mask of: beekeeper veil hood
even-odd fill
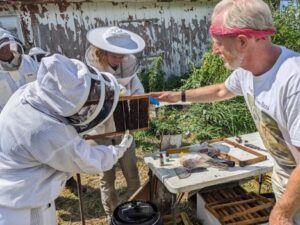
[[[37,75],[37,80],[27,85],[23,95],[24,100],[30,104],[35,108],[47,114],[56,118],[62,117],[70,124],[74,126],[78,133],[83,134],[87,133],[98,126],[104,123],[112,114],[117,104],[119,97],[119,86],[113,75],[106,73],[101,73],[94,68],[89,68],[81,61],[74,59],[70,59],[57,53],[52,56],[43,58]]]
[[[0,27],[0,49],[1,53],[0,62],[0,70],[9,71],[17,70],[19,67],[21,63],[21,55],[24,54],[24,48],[22,42],[14,36],[8,31]]]
[[[128,55],[138,53],[142,51],[145,47],[145,42],[141,36],[128,30],[114,26],[112,27],[101,27],[95,28],[91,30],[87,33],[87,39],[91,45],[86,51],[85,55],[85,59],[88,65],[94,65],[98,68],[104,66],[99,63],[99,56],[97,56],[97,49],[100,49],[106,53],[104,54],[110,53],[119,54],[128,57]],[[135,76],[138,70],[138,66],[133,67],[131,62],[129,65],[122,64],[122,76],[117,78],[118,83],[124,86],[128,85]],[[130,60],[132,63],[133,59]]]
[[[50,55],[50,52],[48,52],[38,47],[34,47],[32,48],[31,48],[28,54],[28,55],[38,63],[40,63],[42,58]]]

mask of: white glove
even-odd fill
[[[129,135],[129,130],[126,130],[125,135],[124,135],[122,140],[120,144],[115,146],[113,147],[115,147],[117,151],[117,155],[118,159],[122,157],[127,149],[131,146],[133,139],[133,137],[130,133]]]
[[[131,95],[130,89],[129,91],[126,87],[122,86],[124,85],[119,84],[120,90],[120,96],[127,96]]]

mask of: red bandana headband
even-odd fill
[[[211,25],[209,31],[212,36],[236,36],[241,34],[250,37],[261,38],[265,38],[270,35],[274,34],[276,31],[275,27],[267,30],[257,30],[245,28],[227,28],[220,26],[215,26]]]

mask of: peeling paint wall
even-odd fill
[[[109,26],[116,25],[140,34],[146,40],[146,47],[143,53],[139,57],[145,67],[150,64],[154,56],[162,55],[164,62],[164,69],[168,75],[173,74],[180,75],[187,71],[189,66],[188,62],[199,63],[208,46],[210,39],[208,32],[211,13],[214,6],[213,1],[191,2],[184,1],[166,2],[123,2],[121,3],[96,1],[98,2],[77,2],[73,3],[67,2],[60,3],[20,4],[1,4],[0,9],[0,16],[17,15],[21,24],[24,40],[27,45],[33,44],[51,52],[58,52],[64,54],[69,57],[83,59],[85,50],[88,45],[85,35],[89,29],[101,26]]]

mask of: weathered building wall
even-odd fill
[[[99,1],[94,1],[63,2],[59,1],[35,1],[34,4],[29,1],[17,1],[12,4],[12,0],[0,5],[0,20],[8,15],[16,15],[20,22],[23,35],[23,39],[27,45],[32,42],[34,46],[39,46],[51,52],[58,52],[74,58],[83,59],[85,50],[88,45],[85,35],[89,29],[101,26],[109,26],[116,25],[140,34],[146,40],[146,48],[140,57],[144,63],[144,65],[148,65],[154,57],[161,54],[164,60],[164,69],[167,74],[175,74],[179,75],[187,71],[189,61],[190,61],[198,64],[209,43],[209,38],[208,31],[210,20],[210,14],[215,3],[212,1],[197,1],[193,2],[183,1],[161,2],[149,1],[141,2],[137,1],[131,2],[119,2]]]

